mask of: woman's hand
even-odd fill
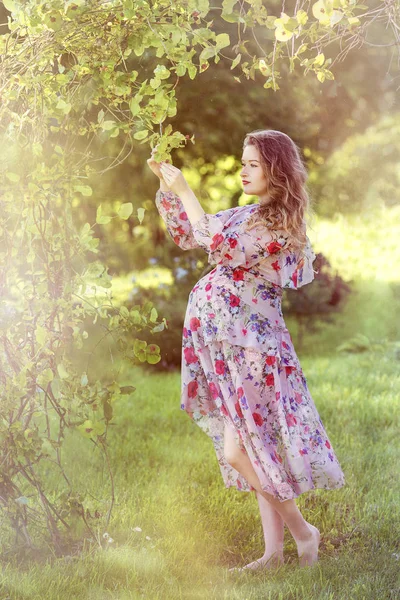
[[[164,181],[163,176],[160,169],[161,163],[157,163],[154,159],[154,154],[157,149],[157,145],[156,147],[152,149],[151,156],[151,158],[147,160],[147,163],[149,167],[160,180],[160,181]]]
[[[160,163],[160,168],[161,174],[166,184],[169,188],[173,192],[178,196],[190,189],[188,184],[181,171],[181,170],[172,165],[165,162]]]

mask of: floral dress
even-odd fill
[[[308,239],[303,255],[295,253],[289,246],[287,233],[258,225],[245,232],[246,223],[259,204],[234,207],[214,214],[205,214],[192,226],[181,200],[172,191],[156,193],[156,206],[174,243],[184,250],[200,247],[208,253],[208,263],[215,265],[214,269],[200,279],[190,292],[183,327],[181,374],[181,408],[212,440],[225,487],[233,486],[242,491],[255,490],[238,471],[226,461],[224,454],[224,429],[226,424],[231,428],[239,448],[248,455],[263,490],[282,501],[295,498],[313,488],[335,489],[345,485],[344,475],[310,393],[282,313],[282,288],[296,289],[312,281],[315,275],[312,266],[315,256]]]

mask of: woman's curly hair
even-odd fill
[[[306,214],[313,216],[310,199],[306,184],[308,177],[308,173],[302,161],[298,147],[288,135],[276,130],[255,130],[245,136],[243,146],[252,145],[258,149],[261,159],[261,165],[267,180],[267,190],[270,200],[266,205],[260,204],[258,209],[246,225],[247,229],[251,229],[257,225],[264,225],[273,230],[278,229],[285,231],[289,235],[291,247],[296,250],[303,250],[307,242],[306,227],[307,229]]]

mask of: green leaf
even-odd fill
[[[207,14],[209,10],[209,0],[196,0],[196,5],[195,3],[196,9],[200,11],[202,17],[205,17]]]
[[[313,62],[313,64],[318,66],[322,66],[325,61],[325,58],[324,53],[319,53],[315,58]]]
[[[130,103],[129,105],[132,116],[137,116],[139,113],[141,109],[139,102],[134,98],[133,98]]]
[[[8,11],[12,12],[16,10],[16,6],[14,0],[3,0],[3,4]]]
[[[157,66],[154,70],[154,72],[155,76],[159,79],[166,79],[170,76],[170,72],[165,65],[157,65]]]
[[[216,36],[216,45],[218,49],[220,49],[226,47],[230,45],[230,38],[228,34],[226,33],[221,33]]]
[[[7,171],[6,176],[9,180],[9,181],[13,182],[17,182],[20,180],[20,176],[18,174],[10,172],[8,172]]]
[[[118,210],[118,216],[123,219],[126,220],[130,217],[133,211],[133,205],[130,201],[129,203],[125,203],[121,205],[121,206]]]
[[[232,70],[238,65],[241,59],[241,54],[239,53],[236,57],[232,63],[232,64],[230,68]]]
[[[46,343],[47,337],[47,330],[43,327],[39,325],[37,328],[35,333],[36,341],[42,346]]]
[[[269,76],[271,73],[271,69],[267,64],[264,59],[261,59],[260,58],[258,67],[261,72],[264,76]]]
[[[136,132],[133,137],[137,140],[141,140],[145,139],[148,135],[148,130],[141,130],[137,132]]]
[[[111,120],[107,120],[102,123],[101,126],[104,131],[106,131],[114,129],[116,126],[116,122]]]
[[[192,81],[195,78],[197,73],[197,69],[196,65],[192,64],[191,63],[188,67],[188,71],[189,77]]]
[[[239,0],[223,0],[222,6],[224,15],[225,14],[230,14],[233,12],[233,8],[237,2]]]
[[[215,56],[218,50],[215,46],[210,46],[203,49],[199,57],[199,60],[200,64]]]
[[[238,13],[232,12],[232,14],[228,14],[224,12],[222,12],[221,15],[222,19],[227,22],[232,23],[236,23],[240,20],[240,16]]]
[[[150,85],[153,89],[157,89],[160,85],[161,84],[161,80],[158,78],[152,78],[150,81]]]
[[[92,189],[90,186],[86,185],[75,185],[74,187],[74,191],[81,193],[84,196],[92,196]]]
[[[146,349],[146,361],[150,364],[157,364],[161,359],[160,352],[160,348],[158,345],[154,344],[150,344]]]
[[[186,72],[186,65],[183,63],[179,63],[177,67],[176,68],[176,74],[180,77],[184,76]]]
[[[102,214],[102,205],[99,205],[97,209],[96,216],[96,223],[101,224],[107,224],[111,221],[111,217],[110,216],[106,216]]]
[[[61,362],[57,367],[57,370],[60,378],[62,379],[66,379],[70,376],[69,375],[65,367]]]
[[[41,372],[37,378],[37,381],[40,386],[45,389],[48,386],[46,385],[52,381],[53,381],[54,375],[51,369],[50,368],[46,368],[42,373]]]
[[[61,111],[64,114],[68,114],[70,111],[72,107],[72,105],[61,98],[60,98],[57,103],[55,107],[56,109]]]
[[[122,317],[128,318],[130,314],[128,309],[127,307],[122,305],[119,310]]]
[[[145,209],[141,207],[137,209],[137,214],[139,222],[142,223],[144,217]]]

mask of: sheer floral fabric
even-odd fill
[[[156,206],[173,241],[183,250],[202,248],[208,253],[208,260],[215,268],[199,280],[190,292],[183,326],[181,376],[181,408],[212,440],[225,486],[248,492],[255,489],[225,459],[223,449],[225,423],[231,427],[238,445],[249,457],[263,489],[283,502],[313,488],[335,489],[345,485],[344,475],[310,393],[282,313],[282,288],[296,289],[311,282],[314,278],[313,263],[315,256],[309,240],[303,253],[292,252],[286,232],[258,226],[246,231],[246,222],[258,208],[257,204],[236,207],[213,214],[205,214],[192,227],[180,198],[173,193],[159,190],[156,196]]]

